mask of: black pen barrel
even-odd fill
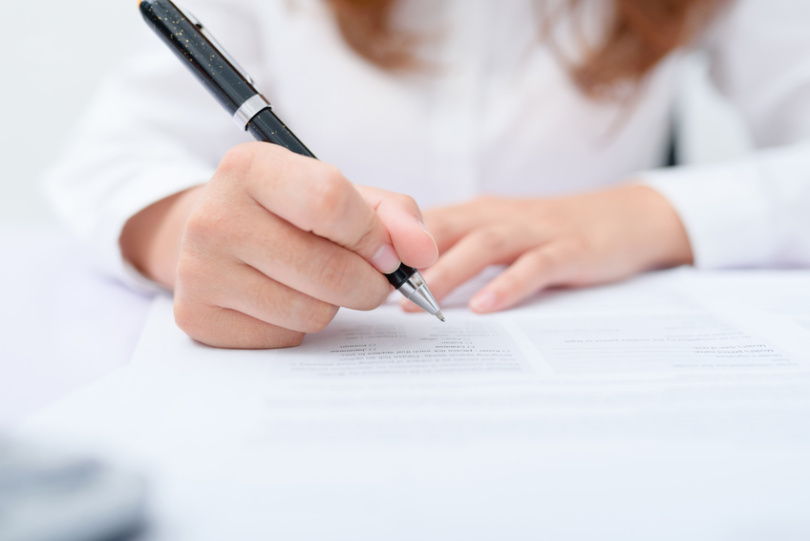
[[[233,65],[201,31],[194,20],[188,16],[169,0],[141,0],[139,5],[140,12],[146,21],[175,54],[193,73],[231,115],[235,114],[240,106],[256,94],[256,90],[240,71]]]
[[[385,275],[391,285],[396,289],[400,289],[417,271],[413,268],[402,263],[398,269],[392,273]]]
[[[315,158],[315,156],[287,127],[272,111],[270,108],[266,108],[254,116],[250,121],[248,125],[248,131],[258,140],[277,144],[282,146],[293,152],[297,153],[304,156]]]

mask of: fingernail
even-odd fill
[[[400,266],[400,262],[399,258],[391,245],[384,243],[372,258],[370,263],[381,272],[388,274],[396,270]]]
[[[428,235],[432,237],[432,234],[427,227],[423,220],[419,219],[417,219],[417,223],[420,228],[425,231]]]
[[[436,253],[438,253],[438,244],[435,238],[426,225],[423,220],[417,220],[417,223],[420,228],[427,234],[433,243],[436,250]]]
[[[493,310],[495,308],[497,300],[495,293],[486,291],[478,294],[471,299],[470,304],[471,309],[476,312],[485,312]]]
[[[435,241],[435,239],[432,233],[428,228],[425,223],[421,220],[417,220],[418,225],[429,237]]]

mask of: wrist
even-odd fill
[[[187,219],[203,186],[198,186],[163,199],[142,210],[128,220],[123,229],[119,242],[123,258],[149,279],[169,289],[174,289],[180,243]]]
[[[664,268],[693,264],[694,258],[687,232],[677,212],[665,196],[653,188],[645,185],[632,185],[622,189],[627,191],[626,196],[630,197],[637,214],[637,233],[641,245],[648,256],[645,266],[647,269]]]

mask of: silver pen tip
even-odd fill
[[[441,311],[440,310],[436,312],[436,316],[440,321],[444,322],[446,321],[445,317]]]

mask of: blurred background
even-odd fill
[[[0,446],[3,429],[58,398],[117,369],[129,359],[139,334],[148,301],[94,274],[88,258],[62,229],[41,194],[42,175],[55,162],[72,130],[105,74],[134,48],[137,36],[150,31],[141,23],[135,0],[84,0],[80,2],[38,1],[5,2],[0,21],[0,49],[3,53],[0,77],[0,165],[0,262],[0,281],[4,286],[0,317]],[[81,314],[75,310],[76,306],[88,307]]]
[[[54,0],[39,0],[35,2],[15,2],[6,8],[0,20],[0,50],[4,51],[2,83],[0,87],[0,103],[4,104],[0,129],[0,154],[4,171],[0,181],[0,225],[55,225],[56,221],[42,196],[40,187],[43,174],[58,156],[74,125],[92,99],[96,86],[119,60],[130,52],[139,36],[149,31],[141,21],[134,0],[87,0],[77,3]],[[690,64],[683,86],[683,135],[680,145],[680,157],[690,163],[706,162],[735,156],[745,151],[748,143],[740,122],[706,82],[704,61],[697,55]]]
[[[0,98],[3,108],[0,124],[0,155],[4,172],[0,178],[0,225],[19,224],[56,224],[40,192],[42,174],[55,160],[72,127],[92,99],[94,90],[107,72],[125,55],[132,51],[137,33],[148,31],[143,25],[134,0],[84,0],[78,3],[53,0],[39,0],[35,2],[14,2],[5,6],[0,22],[0,48],[3,52],[3,66]]]

